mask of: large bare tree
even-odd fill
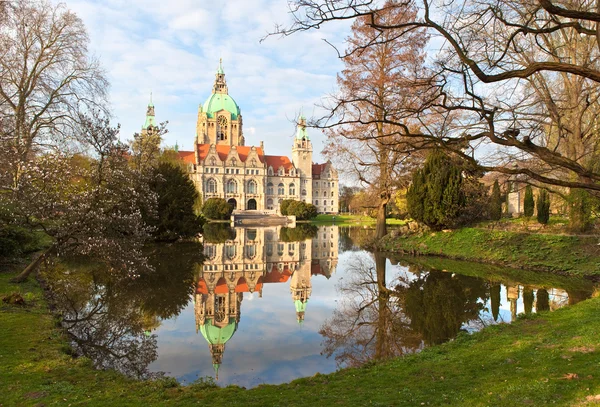
[[[419,80],[424,61],[424,48],[428,39],[422,30],[414,30],[406,34],[403,41],[392,41],[401,33],[394,30],[381,31],[370,26],[368,18],[360,16],[352,26],[352,36],[347,39],[348,52],[343,59],[345,68],[338,76],[339,92],[330,99],[329,116],[328,143],[324,151],[336,164],[339,168],[374,192],[378,198],[378,204],[376,234],[379,239],[386,234],[386,208],[396,188],[402,185],[414,162],[412,139],[403,137],[407,126],[419,127],[410,114],[421,106],[421,91],[430,89]],[[389,25],[401,24],[416,18],[416,10],[412,8],[386,7],[374,16],[379,23]],[[395,126],[392,122],[402,122],[403,126]]]
[[[24,167],[38,151],[46,150],[50,147],[66,148],[66,144],[74,135],[73,126],[81,110],[102,108],[108,84],[97,61],[90,57],[88,50],[89,39],[82,20],[62,4],[56,5],[44,0],[17,0],[3,3],[4,12],[0,29],[0,141],[2,145],[4,180],[2,187],[12,189],[17,188]]]
[[[494,170],[551,185],[600,191],[600,169],[589,164],[597,161],[598,134],[592,117],[598,103],[594,91],[600,81],[600,67],[598,63],[600,20],[597,2],[592,0],[569,0],[558,3],[551,0],[494,0],[446,2],[438,0],[408,0],[394,3],[372,0],[295,0],[290,7],[295,22],[288,28],[278,27],[277,32],[286,35],[302,30],[315,29],[332,20],[365,19],[374,30],[399,33],[387,40],[381,36],[371,43],[345,53],[350,54],[366,47],[377,47],[382,42],[402,42],[417,29],[425,30],[432,39],[429,62],[431,86],[437,97],[414,114],[422,124],[416,131],[407,128],[405,135],[429,139],[434,143],[452,149],[486,170]],[[386,8],[411,9],[415,7],[418,11],[411,20],[396,23],[381,21],[377,16]],[[566,129],[567,116],[573,116],[589,130],[585,135],[577,130]],[[382,120],[386,124],[403,126],[392,117]],[[560,91],[567,82],[570,98]],[[490,146],[475,154],[474,150],[486,144]],[[564,131],[560,135],[558,120]],[[316,124],[326,127],[328,123],[320,122]]]

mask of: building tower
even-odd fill
[[[301,114],[299,117],[296,134],[292,150],[292,161],[300,175],[300,200],[301,200],[307,203],[312,203],[312,144],[308,136],[306,128],[306,118]]]
[[[217,380],[219,368],[221,364],[226,343],[229,341],[236,331],[240,320],[240,311],[243,294],[233,292],[217,293],[213,290],[205,290],[206,284],[201,276],[198,283],[198,288],[195,295],[195,311],[196,325],[197,333],[199,330],[208,343]]]
[[[147,107],[146,119],[141,131],[141,136],[151,135],[159,129],[156,123],[155,114],[155,110],[154,105],[152,101],[152,92],[150,95],[150,101]]]
[[[311,262],[309,258],[308,260],[301,261],[299,269],[295,270],[291,278],[290,289],[296,310],[297,319],[298,323],[303,323],[306,310],[306,306],[312,292],[311,277]]]
[[[216,74],[211,96],[203,104],[199,106],[196,133],[196,144],[214,144],[232,146],[244,146],[245,143],[242,130],[242,118],[240,108],[234,100],[228,93],[228,89],[225,78],[225,74],[222,65],[222,61],[220,61]]]

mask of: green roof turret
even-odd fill
[[[150,101],[147,107],[146,119],[144,124],[143,126],[143,130],[147,130],[150,127],[157,127],[156,121],[155,118],[155,113],[154,106],[152,100],[152,92],[150,95]]]
[[[301,111],[298,121],[296,136],[297,141],[298,140],[309,140],[309,137],[306,128],[306,120],[305,116],[304,116]]]

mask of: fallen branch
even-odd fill
[[[46,259],[55,249],[55,245],[52,245],[38,256],[32,260],[32,262],[17,276],[10,280],[11,283],[20,283],[26,280],[29,276],[31,274],[37,270],[42,261]]]

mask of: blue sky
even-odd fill
[[[267,154],[290,155],[292,137],[295,129],[293,121],[302,108],[306,116],[319,115],[317,106],[322,98],[336,90],[336,73],[343,67],[334,49],[324,42],[323,37],[343,48],[343,39],[349,35],[349,22],[329,24],[322,29],[299,33],[289,37],[270,37],[261,43],[261,39],[278,24],[289,24],[291,20],[286,0],[233,0],[226,2],[187,0],[160,1],[156,0],[105,1],[67,0],[67,6],[82,18],[90,35],[90,50],[101,62],[111,84],[110,99],[115,121],[121,124],[121,139],[131,139],[133,133],[141,129],[151,91],[158,122],[169,120],[169,132],[163,141],[167,145],[178,143],[181,149],[192,149],[198,107],[210,94],[218,61],[222,57],[230,94],[242,109],[246,145],[257,145],[264,140]],[[320,131],[312,130],[309,134],[313,140],[314,160],[319,162],[324,138]]]

